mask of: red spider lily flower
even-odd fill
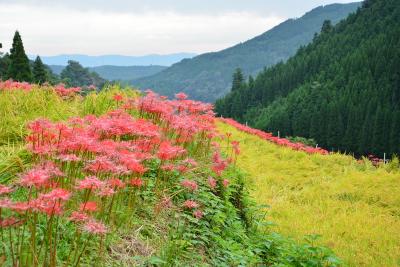
[[[114,100],[118,102],[123,100],[123,96],[120,94],[115,94],[113,97]]]
[[[21,220],[14,217],[7,217],[9,218],[1,219],[0,220],[0,227],[2,228],[13,227],[17,227],[23,224],[24,222],[24,220]]]
[[[65,175],[54,162],[50,161],[46,161],[39,165],[38,168],[40,168],[48,172],[51,176],[56,177],[60,177],[65,176]]]
[[[50,175],[47,170],[39,169],[31,169],[31,170],[22,175],[20,179],[20,184],[23,186],[28,187],[32,187],[32,186],[36,187],[40,187],[50,179]]]
[[[198,185],[195,181],[187,180],[183,180],[181,183],[182,186],[192,191],[194,191],[198,189]]]
[[[188,96],[184,93],[182,92],[175,94],[175,97],[179,100],[183,100],[187,99]]]
[[[216,151],[213,155],[213,162],[212,169],[215,173],[216,175],[221,176],[222,172],[227,168],[228,164],[228,162],[227,161],[222,159],[219,153]]]
[[[73,211],[68,219],[73,222],[78,223],[82,222],[87,221],[89,217],[86,213],[77,211]]]
[[[12,189],[6,186],[0,184],[0,195],[8,194],[8,193],[12,192]]]
[[[91,219],[83,225],[82,230],[88,233],[96,235],[103,235],[107,233],[108,232],[107,228],[104,224],[93,219]]]
[[[22,213],[31,209],[32,207],[32,203],[26,202],[16,202],[14,203],[13,203],[9,206],[11,210],[12,210],[18,213]]]
[[[196,210],[193,212],[193,216],[198,219],[201,219],[203,216],[204,215],[202,211],[200,210]]]
[[[115,192],[116,191],[112,188],[108,186],[106,186],[102,187],[97,193],[96,191],[96,195],[103,197],[110,196],[114,194]]]
[[[101,188],[104,184],[104,182],[100,180],[95,176],[88,176],[83,179],[84,180],[77,181],[77,183],[76,187],[78,190],[89,189],[97,189]]]
[[[182,163],[188,165],[192,165],[190,166],[196,167],[198,164],[195,160],[191,158],[188,158],[184,160],[183,159]]]
[[[217,185],[217,180],[212,177],[209,177],[208,179],[208,183],[211,189],[215,189]]]
[[[160,144],[160,145],[158,153],[157,152],[157,157],[162,160],[170,160],[180,156],[185,153],[186,153],[186,150],[179,146],[175,146],[171,145],[171,143],[167,141],[165,141]]]
[[[190,169],[186,166],[184,165],[178,165],[176,168],[176,170],[180,172],[180,173],[184,173],[188,171]]]
[[[32,202],[32,208],[36,211],[40,212],[45,213],[50,216],[55,215],[61,215],[63,211],[62,209],[62,205],[59,201],[51,199],[48,199],[40,198],[33,201]]]
[[[83,212],[84,211],[89,212],[93,212],[97,210],[97,203],[93,201],[88,201],[84,203],[81,203],[80,206],[79,211]]]
[[[163,164],[161,167],[162,170],[167,171],[173,171],[175,169],[175,165],[173,164]]]
[[[12,205],[13,204],[11,200],[7,198],[2,198],[4,199],[0,199],[0,208],[10,208]]]
[[[183,204],[183,206],[189,209],[191,209],[198,208],[199,206],[199,205],[196,201],[190,200],[186,200]]]
[[[130,180],[129,183],[130,185],[135,187],[139,187],[143,186],[143,180],[140,178],[134,178]]]
[[[70,192],[64,189],[60,188],[55,188],[50,192],[45,194],[41,194],[39,197],[39,199],[46,199],[54,201],[59,200],[67,201],[70,198],[71,194]]]
[[[224,187],[228,187],[228,186],[230,183],[230,181],[226,179],[224,179],[222,183]]]
[[[239,142],[237,141],[233,141],[231,142],[232,146],[233,149],[235,154],[238,155],[240,154]]]
[[[119,179],[117,178],[112,178],[106,181],[107,185],[113,188],[117,188],[121,189],[125,187],[125,183]]]
[[[90,163],[86,165],[85,170],[89,171],[93,173],[99,173],[97,172],[106,173],[115,172],[117,168],[116,167],[114,163],[105,156],[99,156],[94,160],[90,162]]]
[[[80,92],[81,91],[81,87],[76,87],[66,88],[64,84],[59,84],[55,86],[54,89],[57,94],[62,97],[68,97]]]
[[[132,161],[124,162],[124,164],[127,168],[129,170],[133,172],[138,174],[142,174],[146,172],[147,170],[147,168],[146,168],[136,160],[130,160]]]

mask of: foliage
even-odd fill
[[[8,69],[7,77],[17,81],[24,82],[22,81],[29,82],[32,80],[32,74],[28,58],[25,52],[22,40],[20,35],[18,31],[16,31],[13,40],[12,46],[9,57],[10,61]]]
[[[64,83],[71,87],[87,87],[93,85],[100,88],[104,85],[106,81],[102,78],[95,72],[91,72],[86,68],[83,67],[79,62],[70,60],[67,65],[63,70],[60,75],[60,77]]]
[[[33,72],[33,82],[39,84],[41,84],[49,80],[48,78],[48,74],[46,70],[45,66],[41,60],[39,56],[37,56],[33,64],[33,69],[32,74]]]
[[[376,0],[370,2],[333,28],[326,22],[324,31],[314,38],[313,42],[307,46],[300,48],[296,55],[287,61],[265,70],[251,83],[247,83],[241,90],[233,91],[224,98],[216,102],[216,111],[221,115],[233,118],[242,122],[246,121],[254,127],[272,132],[276,135],[278,130],[284,136],[299,136],[315,139],[319,145],[329,150],[353,152],[357,155],[375,154],[383,159],[383,153],[389,155],[399,153],[400,143],[400,75],[398,66],[400,65],[400,18],[400,6],[398,1],[392,0],[387,1]]]
[[[226,157],[220,155],[218,145],[211,144],[209,136],[204,131],[214,132],[210,111],[211,106],[187,100],[183,94],[177,95],[178,100],[166,101],[152,93],[139,97],[135,91],[121,89],[116,86],[106,88],[99,93],[91,92],[85,97],[58,87],[32,85],[13,82],[0,83],[1,125],[7,126],[0,129],[1,227],[4,237],[0,251],[2,264],[23,266],[48,265],[97,265],[214,266],[250,265],[261,264],[294,266],[312,261],[319,266],[337,266],[338,261],[329,250],[308,244],[297,245],[292,241],[276,235],[261,227],[264,217],[248,197],[246,177],[232,165],[228,168],[228,160],[234,164],[235,158],[240,151],[234,142],[225,144]],[[105,186],[114,180],[112,188]],[[89,218],[82,223],[78,220],[85,217]],[[121,184],[109,177],[119,178]]]
[[[152,76],[133,80],[132,84],[144,89],[152,88],[161,94],[172,97],[176,90],[182,90],[190,95],[194,99],[208,102],[212,102],[228,93],[230,89],[231,76],[236,68],[241,68],[245,76],[257,74],[265,68],[287,59],[294,54],[299,47],[307,44],[312,40],[314,33],[319,31],[324,20],[330,19],[334,25],[344,18],[350,13],[356,10],[360,3],[353,3],[349,4],[337,4],[321,6],[310,11],[300,18],[296,19],[290,19],[268,31],[252,39],[223,50],[218,52],[207,53],[190,59],[185,59],[163,71]]]
[[[230,133],[231,139],[239,141],[241,152],[237,159],[236,166],[247,173],[249,178],[249,186],[251,195],[260,205],[267,204],[271,206],[267,210],[269,220],[277,224],[268,227],[285,236],[291,236],[299,242],[303,241],[304,235],[317,234],[322,236],[313,243],[330,247],[343,260],[345,265],[354,266],[397,266],[400,258],[400,187],[399,180],[398,161],[394,159],[391,164],[374,167],[369,159],[357,160],[350,156],[335,153],[330,155],[310,154],[283,147],[261,139],[257,136],[240,131],[227,124],[219,123],[217,128],[222,132]]]
[[[315,140],[313,139],[309,139],[302,137],[294,136],[296,137],[285,137],[292,142],[297,143],[301,143],[308,146],[313,146],[314,148],[317,144]]]

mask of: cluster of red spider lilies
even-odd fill
[[[29,135],[26,137],[27,147],[32,154],[32,166],[20,175],[13,184],[0,186],[0,233],[3,244],[1,253],[10,257],[14,266],[36,266],[43,262],[47,266],[56,266],[59,240],[65,237],[61,225],[71,224],[76,230],[74,237],[70,243],[69,255],[66,257],[65,264],[78,265],[90,239],[95,236],[100,239],[99,248],[101,256],[104,236],[118,227],[118,215],[116,211],[127,213],[132,212],[141,200],[138,195],[145,188],[150,186],[159,202],[154,208],[158,210],[174,206],[177,210],[190,214],[200,220],[205,214],[201,202],[196,199],[196,192],[199,188],[199,181],[212,191],[218,186],[222,188],[229,186],[229,180],[220,177],[230,162],[220,155],[218,145],[211,140],[217,136],[214,124],[214,115],[211,105],[186,99],[186,95],[182,93],[176,95],[177,100],[169,100],[148,90],[145,96],[130,99],[118,94],[112,98],[118,103],[119,108],[99,117],[93,115],[72,118],[65,122],[52,122],[45,119],[38,119],[28,124]],[[173,197],[180,192],[190,192],[191,197],[177,202]],[[166,185],[180,187],[181,191],[169,194]],[[238,143],[233,143],[232,153],[239,153]],[[25,90],[29,86],[17,85]],[[198,171],[208,175],[195,175]],[[16,87],[15,83],[6,86]],[[63,92],[68,90],[60,86]]]
[[[272,133],[265,132],[263,131],[246,126],[232,119],[228,118],[220,118],[220,120],[238,129],[239,130],[250,134],[255,135],[261,138],[272,142],[276,144],[281,146],[285,146],[295,150],[305,151],[307,153],[311,154],[315,153],[324,155],[330,153],[326,150],[321,148],[317,148],[305,145],[301,143],[294,143],[289,140],[285,138],[281,138],[273,136]]]

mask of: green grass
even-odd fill
[[[241,154],[238,158],[238,166],[250,175],[250,183],[253,187],[252,194],[258,203],[271,205],[267,218],[276,223],[275,230],[287,236],[300,240],[307,234],[319,234],[323,236],[319,242],[331,248],[348,266],[400,266],[400,172],[389,172],[384,168],[375,168],[368,162],[358,163],[353,157],[337,154],[326,156],[315,154],[311,155],[278,146],[251,135],[241,132],[226,124],[218,123],[218,129],[222,132],[232,132],[232,139],[240,141]]]

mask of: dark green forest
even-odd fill
[[[351,3],[347,4],[335,4],[317,7],[299,18],[295,19],[290,19],[282,23],[270,30],[256,37],[244,42],[218,52],[206,53],[195,57],[191,59],[185,59],[158,73],[152,76],[136,79],[132,81],[132,85],[144,89],[151,88],[161,94],[173,97],[176,92],[183,91],[193,99],[209,102],[213,102],[217,99],[229,93],[229,89],[231,80],[231,73],[237,68],[241,68],[245,75],[255,75],[263,70],[265,66],[270,66],[288,58],[296,53],[297,49],[302,45],[305,45],[312,41],[314,33],[319,31],[324,20],[329,19],[335,24],[353,12],[359,7],[360,3]]]
[[[400,154],[400,0],[366,0],[357,12],[335,26],[328,21],[324,23],[320,34],[316,35],[312,43],[299,49],[297,53],[285,63],[280,63],[263,71],[255,78],[250,77],[240,82],[235,81],[229,94],[216,102],[215,108],[217,113],[225,117],[231,117],[243,122],[247,122],[254,127],[275,133],[280,132],[281,136],[299,136],[315,139],[319,145],[330,150],[352,153],[359,155],[374,154],[382,158],[384,154]]]

